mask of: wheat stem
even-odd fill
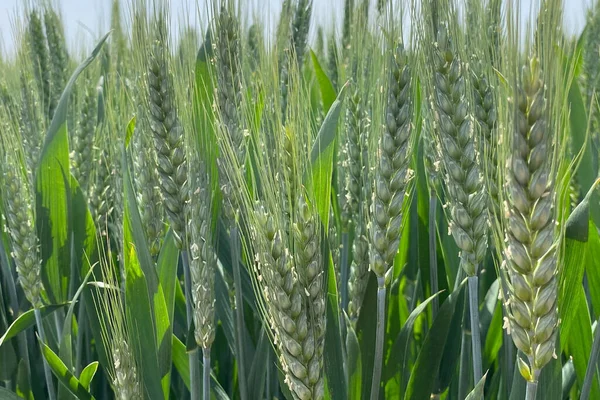
[[[538,383],[536,379],[535,381],[527,381],[526,394],[526,396],[525,400],[535,400],[536,398],[537,387]]]
[[[52,379],[52,374],[49,366],[44,356],[43,362],[45,379],[46,381],[48,392],[48,396],[49,400],[55,400],[56,396],[54,386]],[[34,308],[34,312],[37,328],[38,328],[39,338],[42,343],[46,343],[45,339],[45,335],[43,325],[40,308]]]
[[[471,381],[470,379],[472,375],[472,360],[471,353],[472,349],[468,344],[473,341],[469,337],[471,334],[469,316],[469,311],[467,304],[469,299],[465,297],[463,307],[461,341],[460,363],[459,370],[458,399],[465,399],[469,392]]]
[[[483,375],[482,370],[481,339],[479,321],[478,294],[478,275],[474,276],[469,276],[468,280],[469,292],[469,303],[471,327],[471,334],[473,365],[474,384],[477,384]]]
[[[430,194],[429,205],[429,246],[430,268],[430,293],[432,295],[438,292],[437,258],[437,238],[436,221],[437,201],[437,197],[435,189],[432,189]],[[439,309],[439,300],[437,296],[432,300],[432,319],[434,321]]]
[[[385,277],[378,277],[377,306],[377,315],[376,338],[375,348],[374,363],[372,382],[370,398],[372,400],[378,400],[381,382],[381,378],[383,358],[383,350],[385,330],[384,322],[385,320],[385,306],[386,294]]]
[[[86,313],[85,306],[82,301],[80,301],[77,319],[78,332],[76,342],[76,355],[75,370],[78,377],[82,370],[82,362],[84,347],[84,337],[87,333]]]
[[[245,371],[244,334],[244,316],[242,290],[242,285],[239,256],[241,251],[240,240],[240,234],[237,225],[233,224],[230,229],[230,239],[234,277],[235,295],[236,332],[236,344],[238,371],[238,381],[241,400],[247,399],[246,375]]]
[[[581,395],[580,400],[588,400],[591,390],[594,376],[596,375],[597,366],[597,362],[600,354],[600,319],[598,319],[595,330],[593,344],[591,354],[588,362],[585,376],[581,391]]]
[[[10,306],[13,310],[18,310],[19,306],[16,288],[6,251],[3,241],[0,239],[0,274],[4,279],[4,287],[8,288],[8,294]],[[29,355],[25,333],[26,332],[22,332],[17,335],[17,344],[20,355],[25,362],[27,372],[30,376],[30,366]]]
[[[342,232],[341,240],[342,244],[340,262],[340,281],[341,299],[342,309],[346,311],[348,304],[348,291],[349,269],[349,255],[350,249],[349,232],[346,231]]]
[[[189,264],[188,251],[186,250],[181,250],[181,255],[184,273],[184,291],[186,303],[187,330],[188,332],[193,319],[192,295],[191,280],[191,276]],[[192,352],[188,354],[190,377],[190,391],[191,399],[199,399],[199,372],[198,367],[197,352]]]
[[[204,348],[203,351],[203,400],[210,400],[210,377],[211,371],[210,358],[211,360],[210,353],[210,348]]]

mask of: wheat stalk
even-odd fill
[[[390,55],[391,60],[390,65],[383,132],[379,141],[375,178],[372,210],[373,218],[370,235],[371,255],[371,269],[377,277],[378,285],[377,299],[378,313],[376,333],[375,356],[376,364],[373,371],[370,399],[376,400],[379,396],[381,373],[381,360],[383,360],[383,348],[385,316],[385,301],[388,273],[392,268],[399,246],[403,215],[402,210],[408,183],[411,177],[409,166],[413,140],[412,136],[413,89],[411,85],[411,73],[406,52],[399,44]]]

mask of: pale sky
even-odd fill
[[[110,14],[111,0],[53,0],[60,8],[70,49],[81,49],[84,45],[88,47],[102,34],[108,30]],[[12,55],[14,51],[13,24],[17,20],[18,5],[23,4],[24,0],[0,0],[0,51],[4,54]],[[202,15],[207,6],[208,0],[170,0],[171,4],[172,27],[182,26],[179,21],[190,21],[195,24],[198,20],[198,14]],[[586,11],[594,0],[564,0],[565,6],[565,13],[564,20],[567,32],[577,34],[581,32],[585,24],[585,17]],[[344,0],[314,0],[313,21],[329,27],[333,21],[337,21],[338,30],[341,19]],[[280,10],[282,0],[241,0],[247,2],[253,11],[263,16],[268,15],[273,24]],[[528,10],[531,6],[531,2],[537,0],[521,0],[521,10]],[[120,3],[126,6],[131,0],[124,0]],[[199,27],[207,26],[203,22]]]

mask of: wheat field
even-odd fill
[[[190,10],[198,22],[172,15],[169,0],[112,0],[109,31],[89,33],[95,39],[74,49],[66,36],[60,1],[31,0],[17,6],[12,30],[14,54],[0,55],[0,400],[25,399],[379,400],[600,399],[600,101],[600,2],[591,1],[582,35],[573,36],[563,21],[567,0],[536,0],[531,3],[512,0],[344,0],[339,25],[318,13],[317,0],[281,0],[281,12],[271,16],[271,8],[254,9],[244,0],[196,0]]]

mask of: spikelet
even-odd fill
[[[544,84],[538,60],[534,57],[523,70],[520,84],[517,90],[514,129],[512,136],[511,153],[507,165],[508,172],[506,185],[507,201],[505,228],[507,246],[505,250],[509,284],[508,313],[512,338],[516,346],[528,357],[530,372],[525,378],[537,380],[538,372],[553,358],[558,322],[557,300],[558,296],[557,259],[556,241],[558,233],[555,225],[554,210],[555,195],[551,166],[553,147],[553,136],[549,128]]]

